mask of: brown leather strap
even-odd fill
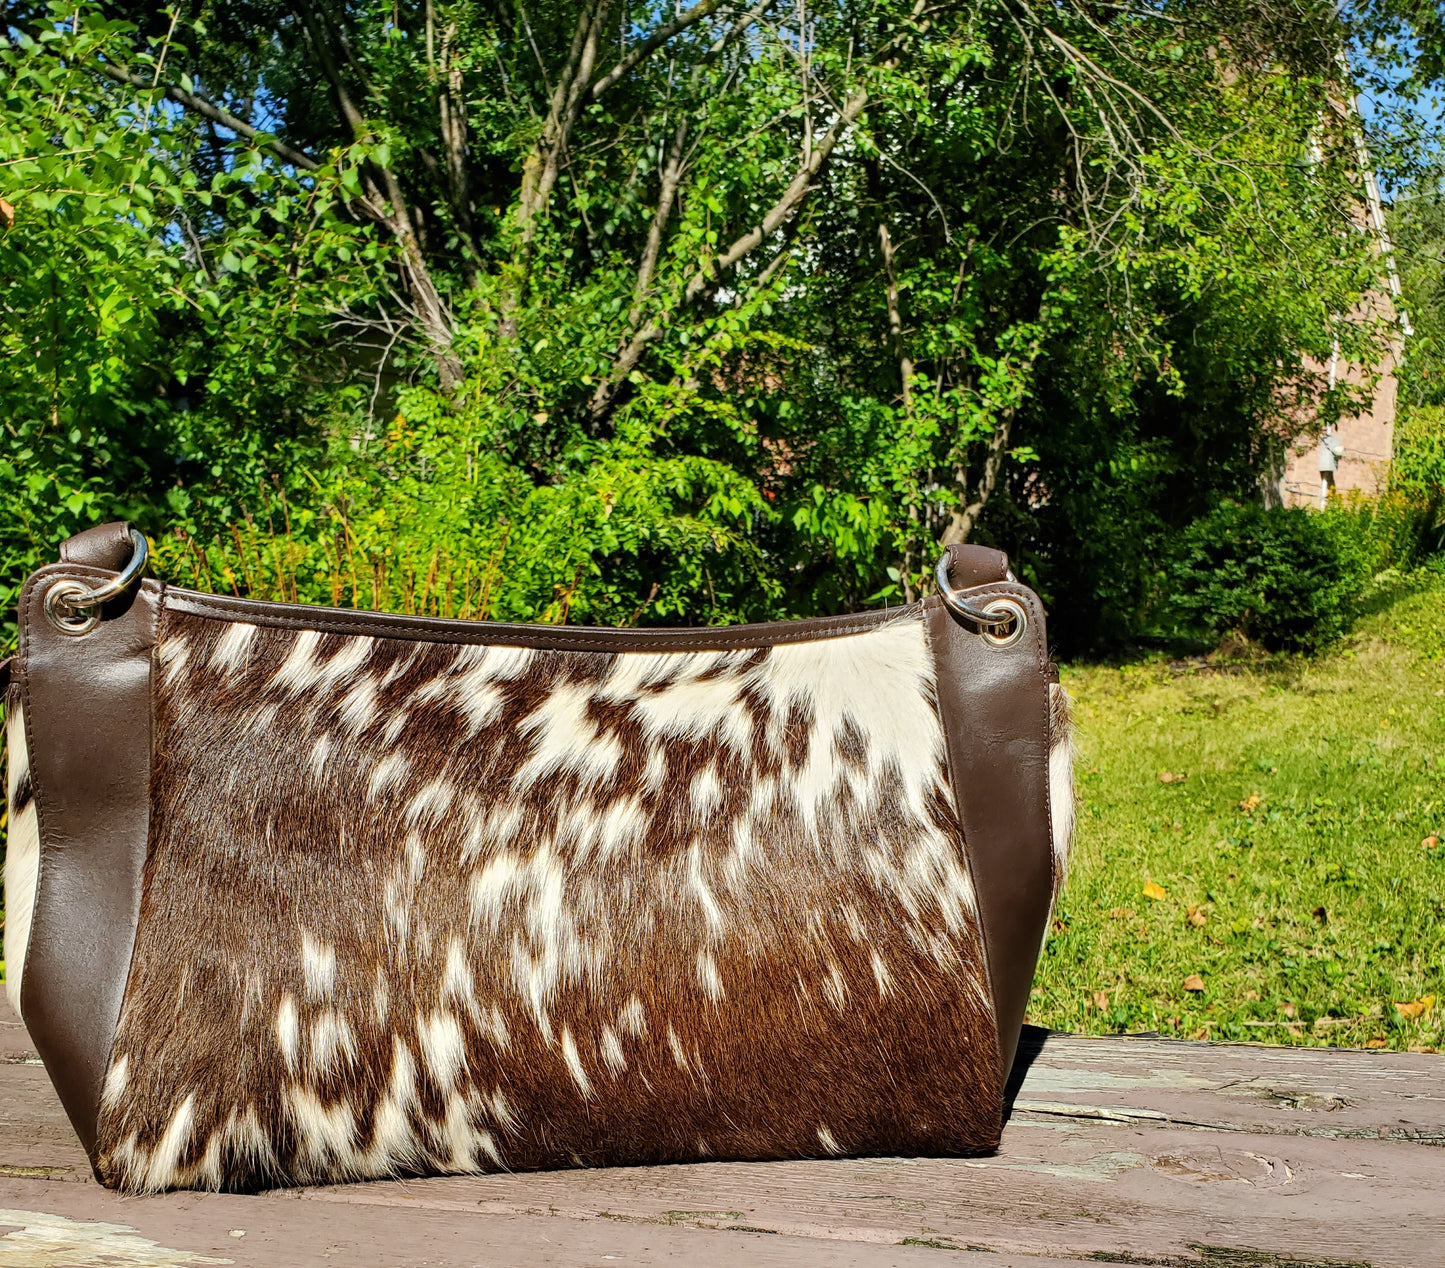
[[[1009,596],[1025,606],[1029,623],[1022,640],[1008,648],[993,647],[970,623],[958,619],[936,596],[925,601],[926,621],[938,671],[938,693],[952,779],[977,894],[998,1024],[1002,1078],[1007,1079],[1015,1053],[1052,897],[1052,854],[1049,795],[1049,670],[1042,605],[1032,591],[1016,583],[995,581],[968,592],[969,601],[981,605],[994,597]]]
[[[132,550],[129,534],[129,524],[125,522],[111,522],[85,530],[62,543],[59,553],[62,562],[80,564],[118,572],[130,558]]]
[[[956,544],[945,548],[950,560],[949,569],[950,579],[955,586],[962,589],[1008,579],[1009,560],[1005,552],[992,548],[971,544]]]
[[[42,611],[47,586],[62,576],[94,585],[114,575],[112,571],[70,562],[42,568],[27,581],[21,600],[19,675],[41,843],[40,875],[22,986],[22,1016],[79,1137],[93,1158],[99,1104],[134,944],[149,823],[149,782],[151,751],[151,665],[162,587],[151,581],[109,607],[93,631],[79,636],[58,631]],[[68,542],[61,554],[115,560],[115,554],[102,555],[107,525]]]

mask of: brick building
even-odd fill
[[[1377,312],[1398,323],[1400,333],[1383,364],[1371,368],[1334,363],[1326,367],[1332,387],[1338,375],[1346,383],[1362,384],[1378,373],[1369,410],[1342,418],[1324,439],[1312,432],[1302,434],[1290,445],[1276,491],[1284,504],[1323,506],[1331,487],[1343,494],[1357,489],[1368,495],[1383,491],[1392,454],[1397,392],[1394,371],[1410,331],[1408,316],[1400,305],[1400,287],[1379,188],[1361,131],[1355,130],[1355,143],[1365,198],[1357,221],[1362,232],[1372,232],[1387,265],[1389,294],[1376,296]],[[1358,102],[1351,102],[1349,108],[1358,115]]]
[[[1369,411],[1342,418],[1332,433],[1344,455],[1333,461],[1336,469],[1327,476],[1321,474],[1331,463],[1321,439],[1310,432],[1301,436],[1289,447],[1279,489],[1281,500],[1287,505],[1322,506],[1327,479],[1342,494],[1356,489],[1370,495],[1383,490],[1392,453],[1396,402],[1395,359],[1398,355],[1398,346],[1384,365],[1377,368],[1379,375]],[[1362,382],[1370,376],[1363,368],[1339,366],[1336,371],[1351,382]]]

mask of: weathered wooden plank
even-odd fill
[[[23,1026],[0,995],[0,1177],[31,1176],[39,1178],[76,1178],[89,1175],[89,1164]]]
[[[999,1155],[981,1159],[902,1159],[768,1164],[729,1164],[440,1179],[418,1184],[378,1184],[301,1192],[302,1200],[460,1211],[475,1208],[502,1216],[555,1212],[580,1223],[604,1219],[665,1220],[718,1228],[751,1227],[812,1241],[917,1242],[1074,1258],[1103,1254],[1188,1259],[1200,1245],[1292,1254],[1320,1262],[1351,1261],[1403,1266],[1445,1261],[1445,1151],[1395,1142],[1204,1134],[1171,1127],[1091,1123],[1010,1128]],[[1422,1241],[1439,1246],[1435,1261],[1421,1253]]]
[[[612,1219],[577,1222],[550,1215],[499,1216],[474,1207],[459,1212],[417,1206],[328,1204],[302,1201],[287,1193],[252,1197],[177,1195],[122,1200],[94,1185],[56,1186],[37,1181],[0,1181],[0,1268],[196,1268],[217,1264],[278,1268],[331,1264],[372,1268],[533,1268],[538,1265],[616,1264],[633,1266],[709,1264],[788,1268],[825,1262],[831,1268],[922,1268],[940,1263],[937,1249],[928,1246],[834,1242],[820,1250],[818,1243],[738,1229],[714,1230],[681,1223]],[[948,1256],[947,1263],[967,1268],[1058,1268],[1058,1259],[965,1252]]]
[[[1200,1043],[1141,1038],[1104,1039],[1052,1034],[1027,1027],[1020,1053],[1030,1063],[1014,1104],[1015,1121],[1112,1117],[1125,1122],[1161,1122],[1272,1135],[1315,1135],[1334,1138],[1397,1139],[1445,1145],[1445,1058],[1438,1055]]]
[[[39,1066],[27,1063],[23,1031],[0,1015],[0,1205],[75,1220],[125,1225],[164,1247],[248,1263],[321,1262],[328,1247],[344,1262],[371,1237],[402,1248],[394,1261],[367,1254],[365,1262],[477,1262],[543,1262],[537,1247],[556,1247],[557,1263],[612,1255],[637,1263],[699,1258],[760,1262],[905,1263],[949,1249],[949,1262],[969,1262],[986,1247],[993,1267],[1104,1255],[1135,1262],[1276,1265],[1338,1263],[1445,1264],[1445,1057],[1029,1035],[1024,1048],[1030,1061],[1001,1150],[995,1157],[731,1164],[454,1178],[313,1189],[251,1197],[184,1195],[122,1200],[97,1188]],[[39,1261],[15,1257],[23,1239],[90,1236],[64,1224],[5,1234],[0,1220],[0,1266]],[[227,1239],[230,1228],[246,1228],[248,1239]]]

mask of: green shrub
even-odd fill
[[[1445,549],[1445,406],[1415,408],[1401,415],[1396,429],[1390,479],[1390,491],[1414,500],[1423,509],[1421,541],[1422,553],[1437,553]]]
[[[1235,632],[1273,651],[1318,651],[1339,638],[1349,626],[1362,575],[1357,553],[1329,517],[1298,508],[1265,508],[1259,505],[1225,502],[1181,532],[1166,570],[1172,613],[1186,630],[1218,637]]]
[[[1435,550],[1440,507],[1412,488],[1393,487],[1385,493],[1374,497],[1355,491],[1331,499],[1326,509],[1316,514],[1322,531],[1334,538],[1352,573],[1366,581],[1392,571],[1409,572]]]

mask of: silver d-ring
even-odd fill
[[[985,608],[994,618],[997,623],[994,627],[985,629],[981,632],[984,639],[989,645],[997,649],[1013,647],[1023,637],[1028,625],[1027,612],[1023,605],[1011,597],[997,597],[986,603]]]
[[[44,610],[51,624],[60,632],[71,635],[80,635],[90,632],[99,623],[101,606],[125,594],[143,574],[148,558],[148,542],[144,535],[133,527],[128,532],[132,553],[124,568],[114,577],[92,588],[74,579],[59,579],[47,589],[44,600]]]
[[[992,611],[993,603],[981,608],[969,603],[963,596],[963,592],[953,586],[949,573],[950,556],[946,552],[940,557],[935,570],[935,580],[941,598],[947,607],[958,615],[987,629],[1005,624],[1014,619],[1013,614],[999,615]]]
[[[43,605],[45,614],[51,625],[61,633],[74,636],[84,635],[94,629],[100,621],[98,608],[78,602],[89,593],[86,586],[76,581],[62,578],[51,584],[45,592]]]
[[[138,529],[130,528],[128,534],[133,553],[125,566],[115,577],[91,589],[82,588],[79,594],[58,601],[73,609],[81,609],[98,607],[115,599],[127,592],[144,571],[148,558],[148,543],[146,538]]]

